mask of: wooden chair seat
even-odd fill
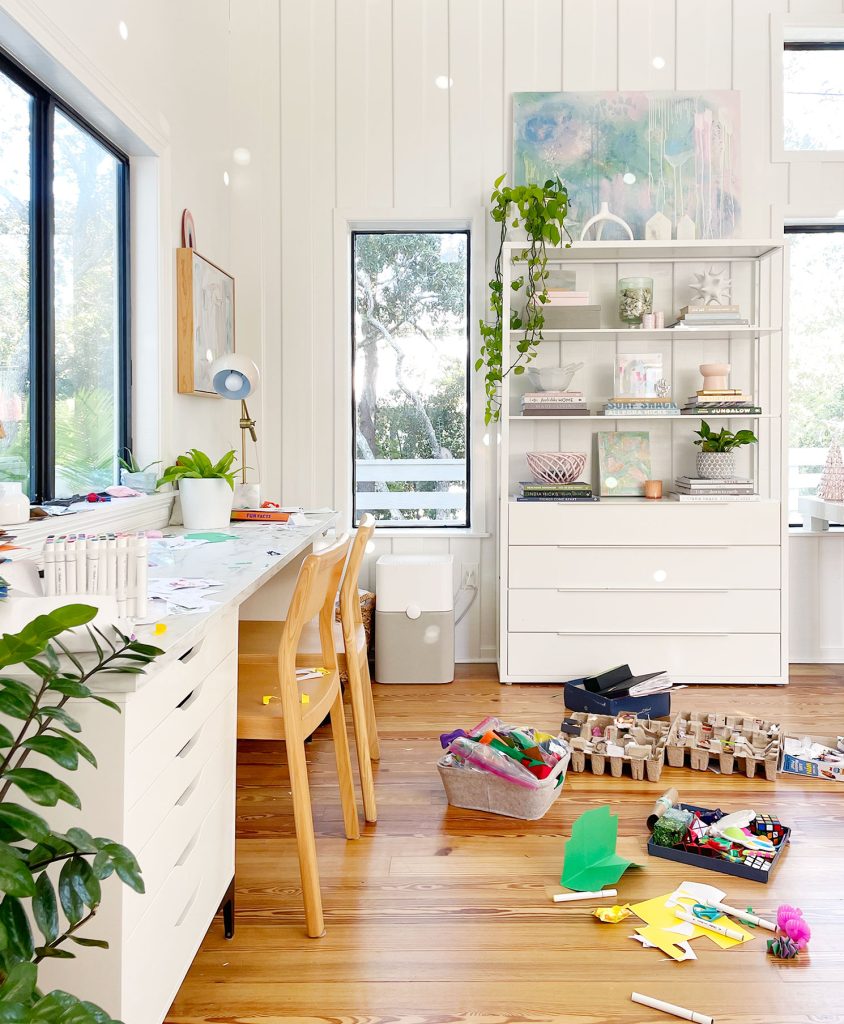
[[[264,740],[286,740],[285,725],[282,704],[278,696],[281,687],[276,656],[273,660],[262,663],[240,662],[238,682],[238,735]],[[301,723],[303,732],[306,736],[311,734],[329,714],[336,690],[337,683],[333,677],[335,674],[296,682],[301,697],[306,696],[308,701],[302,703]],[[271,696],[269,703],[264,703],[264,696]]]

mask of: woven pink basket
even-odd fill
[[[562,452],[527,452],[526,457],[528,466],[536,481],[548,483],[570,483],[576,481],[584,470],[587,457],[585,453]]]

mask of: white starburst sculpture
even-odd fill
[[[706,270],[694,275],[691,283],[692,297],[692,304],[717,305],[729,301],[731,293],[732,282],[730,277],[723,271],[717,271],[711,267]]]

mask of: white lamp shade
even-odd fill
[[[231,353],[220,357],[213,362],[211,368],[212,384],[216,393],[224,398],[232,400],[243,400],[256,392],[260,379],[260,375],[257,365],[249,358],[235,353]]]

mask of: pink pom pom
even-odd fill
[[[777,922],[779,929],[801,949],[805,949],[811,937],[811,931],[810,927],[803,917],[801,909],[788,905],[782,905],[777,911]]]

